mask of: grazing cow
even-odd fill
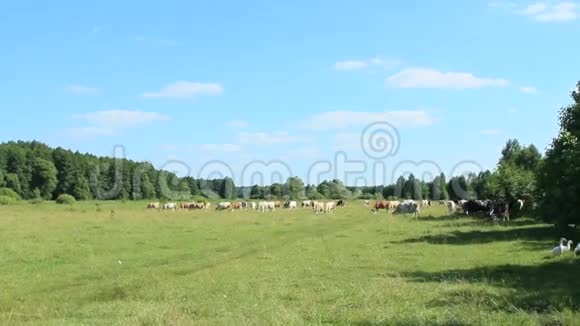
[[[449,211],[449,215],[451,215],[455,214],[457,206],[456,206],[455,202],[451,201],[448,201],[446,205]]]
[[[150,203],[147,205],[147,209],[159,209],[160,207],[160,203],[158,202],[153,202],[155,203]]]
[[[167,203],[163,205],[163,210],[169,210],[173,211],[177,210],[178,206],[177,203]]]
[[[364,207],[368,207],[366,208],[370,207],[370,201],[369,200],[365,200],[364,203]]]
[[[338,200],[336,204],[337,207],[344,207],[342,208],[346,207],[346,201],[341,199],[342,200]]]
[[[323,202],[313,201],[312,204],[313,210],[316,214],[321,213],[325,211],[325,203]]]
[[[297,202],[295,201],[290,201],[285,204],[285,207],[291,210],[297,209]]]
[[[335,212],[336,210],[336,203],[334,201],[330,201],[325,204],[324,212],[328,214],[328,213]]]
[[[219,211],[226,210],[231,211],[232,209],[232,204],[229,202],[221,202],[217,205],[216,210],[221,210]]]
[[[396,209],[395,208],[394,214],[403,214],[407,215],[408,214],[412,214],[417,219],[421,212],[420,207],[415,201],[412,201],[408,200],[410,201],[405,201],[399,204]]]
[[[498,200],[493,202],[488,203],[488,206],[490,209],[489,215],[495,220],[499,218],[501,218],[505,221],[509,221],[510,219],[510,206],[508,202],[502,200]]]
[[[271,211],[275,211],[276,206],[275,202],[269,202],[263,201],[258,204],[258,210],[262,212]]]
[[[482,214],[491,216],[492,212],[492,208],[490,204],[492,203],[488,202],[484,202],[480,200],[471,200],[469,201],[460,201],[460,204],[463,210],[466,215],[469,215],[473,213],[482,213]]]
[[[373,207],[372,212],[374,212],[376,214],[381,210],[383,209],[389,211],[391,207],[389,201],[376,201]]]
[[[311,200],[305,200],[307,201],[303,201],[302,204],[302,208],[312,207],[313,205],[313,201]]]

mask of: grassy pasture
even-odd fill
[[[552,259],[546,257],[561,235],[550,227],[522,218],[505,225],[482,222],[476,219],[446,216],[445,208],[439,206],[428,209],[419,220],[386,214],[374,215],[357,203],[330,215],[314,215],[310,210],[280,211],[270,213],[198,211],[170,213],[144,210],[145,203],[85,202],[70,206],[58,206],[52,203],[0,206],[0,324],[75,325],[79,324],[126,325],[325,325],[569,325],[580,324],[580,259],[570,255]]]

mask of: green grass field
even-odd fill
[[[420,220],[384,214],[374,215],[359,202],[330,215],[314,215],[310,210],[282,211],[268,214],[245,212],[184,212],[168,213],[144,210],[145,203],[85,202],[70,206],[58,206],[54,204],[0,206],[0,324],[75,325],[79,324],[126,325],[324,325],[562,325],[580,324],[580,261],[573,254],[553,259],[547,257],[560,236],[552,227],[524,219],[513,221],[508,226],[459,217],[447,217],[443,206],[424,211]]]

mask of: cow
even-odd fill
[[[232,206],[232,209],[237,210],[241,210],[243,206],[243,203],[239,202],[236,202],[238,203],[234,203]]]
[[[346,201],[341,199],[342,200],[338,200],[336,204],[337,207],[342,207],[342,208],[346,207]]]
[[[302,208],[306,208],[314,206],[313,205],[313,201],[311,200],[305,200],[307,201],[303,201],[302,204]]]
[[[337,211],[336,210],[336,203],[334,201],[330,201],[330,202],[325,203],[325,206],[324,210],[326,214]]]
[[[211,204],[212,203],[208,202],[204,204],[203,209],[205,210],[209,210],[211,208]]]
[[[496,201],[488,203],[488,206],[490,210],[489,213],[491,217],[495,220],[499,218],[503,219],[505,221],[509,221],[510,219],[510,205],[508,202],[501,200],[496,200]]]
[[[369,200],[365,200],[364,203],[364,207],[368,207],[366,208],[370,207],[370,201]]]
[[[323,202],[314,201],[313,200],[312,205],[313,210],[316,214],[321,213],[325,211],[325,203]]]
[[[232,209],[232,204],[229,202],[220,202],[215,209],[220,211],[225,210],[231,211]]]
[[[188,203],[180,203],[179,206],[179,210],[189,210],[190,206],[190,204]]]
[[[421,203],[421,207],[427,207],[431,206],[431,202],[428,200],[422,200]]]
[[[262,212],[271,211],[275,211],[276,205],[276,203],[274,202],[269,202],[263,201],[258,204],[258,210]]]
[[[274,202],[275,204],[275,208],[282,208],[282,202],[280,201],[276,201]]]
[[[254,202],[249,202],[247,203],[248,205],[248,209],[253,210],[251,211],[255,211],[257,208],[257,204]]]
[[[388,201],[376,201],[373,206],[372,213],[373,211],[376,215],[381,209],[387,210],[388,213],[390,209],[390,202]]]
[[[159,209],[160,207],[160,203],[158,202],[152,202],[154,203],[150,203],[147,205],[147,209]]]
[[[177,203],[167,203],[163,205],[163,210],[167,210],[176,211],[178,207]]]
[[[420,206],[414,201],[412,201],[408,200],[410,201],[405,201],[399,204],[396,209],[395,208],[394,214],[405,214],[403,215],[412,214],[417,219],[421,212]]]
[[[491,205],[491,202],[486,202],[479,200],[470,200],[468,201],[460,201],[460,205],[462,208],[465,214],[468,215],[475,213],[482,213],[482,214],[491,216],[493,212]]]
[[[297,209],[297,202],[295,201],[289,201],[285,203],[285,207],[291,210]]]
[[[448,201],[446,205],[449,211],[449,215],[451,215],[455,214],[457,206],[456,206],[455,202],[451,201]]]

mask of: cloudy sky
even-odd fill
[[[99,1],[94,3],[63,1],[40,2],[23,0],[0,3],[0,37],[2,44],[0,108],[3,119],[0,140],[39,140],[48,144],[101,155],[112,155],[116,146],[122,146],[126,156],[185,174],[208,176],[217,173],[231,174],[240,183],[249,184],[248,175],[265,170],[255,161],[274,162],[304,179],[314,172],[320,178],[340,177],[348,182],[373,184],[377,176],[372,167],[383,164],[387,181],[400,172],[440,169],[450,175],[460,166],[494,168],[501,147],[509,137],[545,148],[557,131],[557,108],[570,102],[568,93],[579,78],[580,3],[568,1],[529,2],[525,1],[281,1]]]

